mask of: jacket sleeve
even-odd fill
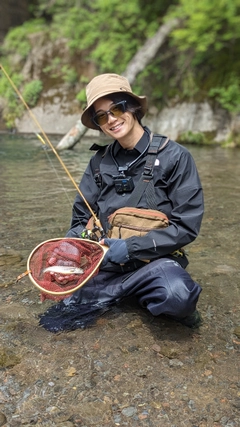
[[[77,193],[73,206],[72,211],[72,215],[71,224],[70,228],[66,234],[66,237],[80,237],[81,233],[86,226],[89,219],[92,215],[82,197]],[[96,202],[99,194],[99,189],[94,179],[94,174],[92,164],[92,158],[89,163],[82,177],[79,187],[84,197],[87,201],[94,213],[97,213],[97,206]]]
[[[203,193],[201,184],[195,163],[191,155],[184,147],[177,155],[170,160],[171,165],[166,184],[167,191],[167,195],[172,207],[169,217],[169,226],[164,229],[157,229],[151,231],[143,237],[133,237],[126,239],[130,259],[138,258],[139,259],[155,259],[169,254],[193,241],[197,236],[199,232],[203,215],[204,208]],[[162,161],[168,161],[166,156]]]

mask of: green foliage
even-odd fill
[[[39,80],[32,80],[32,81],[26,84],[24,88],[22,96],[28,105],[28,106],[33,107],[35,106],[38,100],[40,95],[43,88],[43,85],[41,81]]]
[[[206,143],[206,138],[204,134],[200,132],[198,133],[197,133],[189,131],[183,133],[178,137],[178,141],[181,143],[191,144],[200,145]]]
[[[82,105],[86,105],[86,94],[85,89],[83,89],[77,94],[76,98],[79,102]]]
[[[51,62],[46,65],[43,69],[42,71],[50,78],[58,78],[61,72],[61,58],[57,56],[54,56],[56,57],[52,58]]]
[[[15,122],[16,118],[21,116],[24,111],[24,107],[22,103],[5,76],[6,75],[1,74],[0,81],[0,96],[7,102],[3,110],[3,118],[8,128],[11,129],[15,127]],[[34,80],[27,84],[26,85],[21,93],[24,99],[29,106],[32,107],[35,105],[40,95],[42,88],[42,82],[38,80]],[[9,70],[6,70],[14,84],[18,89],[23,82],[23,78],[19,73],[15,73],[11,74]]]
[[[222,143],[221,146],[225,148],[239,147],[240,149],[240,134],[236,131],[229,133],[227,140]]]
[[[183,96],[191,97],[194,93],[195,87],[195,99],[201,99],[214,96],[219,103],[230,112],[238,110],[239,98],[240,49],[240,0],[213,0],[210,2],[207,0],[201,0],[197,2],[189,2],[189,0],[179,0],[179,6],[171,10],[171,16],[176,16],[182,19],[182,23],[180,27],[174,30],[171,35],[172,45],[177,47],[178,53],[176,65],[182,75],[181,82],[181,89]],[[189,80],[189,76],[191,76],[191,85]]]
[[[68,0],[66,6],[66,1],[64,0],[56,0],[52,1],[46,0],[36,0],[38,1],[34,1],[31,5],[31,11],[33,15],[37,18],[48,15],[50,17],[57,14],[67,10],[69,7],[73,7],[76,4],[76,1],[77,0]],[[81,0],[80,2],[77,2],[78,3],[80,3],[79,6],[81,5]]]
[[[62,63],[62,59],[59,57],[53,57],[51,63],[49,63],[44,67],[42,71],[47,77],[51,79],[55,79],[59,78],[70,85],[73,86],[77,83],[78,79],[78,75],[75,69],[69,65],[64,64],[63,66]]]
[[[104,0],[94,0],[91,2],[81,2],[82,7],[69,7],[67,15],[64,10],[53,17],[52,34],[55,37],[59,37],[59,32],[68,39],[68,43],[73,53],[85,51],[88,58],[96,63],[100,71],[106,72],[116,70],[120,73],[123,72],[128,62],[146,38],[154,34],[160,24],[156,21],[146,22],[138,0],[131,0],[126,8],[125,2],[117,0],[108,1]]]
[[[76,84],[78,80],[78,76],[76,71],[72,68],[67,65],[64,65],[61,69],[61,73],[64,81],[70,85],[74,85]]]
[[[196,52],[205,52],[211,47],[218,51],[240,38],[240,0],[211,0],[211,3],[207,0],[203,0],[196,2],[191,2],[188,0],[180,0],[179,7],[174,10],[174,15],[184,19],[184,23],[182,27],[173,31],[172,35],[175,41],[178,45],[179,49],[185,50],[192,46]]]
[[[14,28],[9,31],[4,40],[2,48],[3,54],[18,53],[24,60],[29,53],[31,49],[31,45],[28,36],[33,33],[35,33],[42,30],[44,26],[44,20],[32,20],[26,22],[22,25]]]
[[[0,97],[5,98],[6,104],[3,110],[3,118],[6,123],[6,125],[9,129],[14,128],[14,124],[16,117],[20,117],[24,109],[22,104],[20,103],[18,98],[16,94],[13,90],[5,76],[1,73],[0,82]],[[17,88],[21,83],[23,78],[17,73],[12,74],[11,78]]]
[[[160,24],[161,21],[163,16],[165,16],[168,12],[170,6],[178,5],[179,1],[180,0],[157,0],[149,2],[146,2],[146,0],[139,0],[139,4],[140,8],[143,12],[144,20],[147,22],[151,22],[156,21]]]
[[[214,97],[220,104],[223,108],[231,112],[235,113],[239,113],[240,111],[240,85],[239,78],[236,77],[232,79],[233,83],[229,82],[230,83],[228,86],[224,87],[214,87],[210,89],[209,94],[210,97]]]
[[[85,106],[87,102],[86,98],[86,94],[85,87],[89,80],[87,76],[82,75],[80,78],[80,83],[84,85],[84,88],[77,94],[76,98],[79,102],[82,107],[86,107]]]
[[[81,104],[86,102],[84,89],[89,77],[85,70],[89,70],[88,66],[79,67],[79,63],[92,64],[96,72],[116,72],[120,74],[125,70],[128,63],[147,38],[155,34],[162,22],[173,17],[181,18],[181,24],[172,33],[152,62],[138,75],[133,88],[139,94],[147,94],[152,104],[160,108],[171,100],[176,103],[183,100],[200,101],[211,96],[224,108],[231,112],[239,112],[240,96],[239,78],[240,72],[240,0],[201,0],[197,2],[186,0],[152,0],[149,4],[144,0],[128,0],[127,4],[121,0],[67,0],[31,0],[31,12],[36,18],[12,29],[6,36],[0,52],[6,58],[19,54],[21,59],[13,68],[18,71],[31,50],[30,35],[37,32],[46,33],[51,40],[65,40],[70,49],[72,57],[68,63],[59,53],[51,58],[45,58],[42,71],[44,82],[65,82],[72,86],[80,84],[80,91],[76,96]],[[1,90],[2,83],[0,79],[0,95],[5,97],[9,105],[9,116],[14,117],[14,107],[19,110],[18,103]],[[25,86],[27,82],[19,82],[26,90],[31,102],[35,103],[41,88]]]

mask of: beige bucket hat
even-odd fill
[[[92,116],[90,112],[90,108],[94,103],[98,99],[113,93],[117,93],[122,92],[128,94],[138,101],[141,106],[141,118],[146,114],[147,108],[147,100],[146,96],[138,96],[133,93],[130,85],[127,79],[121,75],[108,73],[99,75],[92,79],[86,87],[87,106],[84,111],[81,117],[81,121],[86,127],[99,130],[99,129],[92,121]]]

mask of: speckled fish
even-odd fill
[[[48,272],[52,273],[56,273],[64,275],[68,275],[77,274],[75,275],[83,274],[83,269],[76,267],[65,266],[55,265],[56,266],[51,266],[47,267],[44,271],[44,273]]]

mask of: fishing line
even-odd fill
[[[62,179],[58,172],[58,171],[53,162],[48,152],[47,147],[42,147],[47,149],[44,149],[45,154],[50,164],[52,169],[53,169],[58,180],[69,204],[74,212],[79,224],[79,225],[83,226],[82,222],[77,212],[72,204],[72,198],[71,200],[66,189],[63,184]],[[38,136],[37,133],[36,135]]]
[[[67,200],[73,211],[74,211],[79,224],[79,225],[83,226],[78,214],[72,205],[72,199],[70,199],[66,189],[63,184],[62,179],[58,172],[58,171],[53,162],[48,152],[46,145],[43,148],[46,156],[51,166],[51,167],[55,173],[56,176],[67,199]],[[36,132],[36,136],[39,138],[40,137]]]
[[[49,163],[50,163],[51,167],[55,173],[56,176],[66,197],[68,201],[70,206],[72,207],[72,199],[70,199],[67,191],[63,184],[62,179],[58,172],[58,171],[53,162],[46,148],[44,151]],[[81,225],[80,217],[79,219],[78,218],[79,222]]]
[[[12,87],[17,94],[20,99],[27,110],[34,123],[36,124],[43,136],[43,138],[40,134],[36,134],[39,139],[43,144],[44,145],[46,145],[46,141],[55,155],[70,179],[78,193],[79,193],[90,212],[92,216],[97,227],[102,231],[103,229],[99,220],[96,216],[94,212],[86,199],[79,188],[69,171],[59,155],[40,124],[21,94],[3,66],[0,63],[0,68],[3,72]]]
[[[63,184],[62,179],[58,172],[57,168],[55,166],[51,157],[48,152],[48,147],[47,149],[46,144],[43,148],[46,156],[50,164],[53,171],[54,171],[57,178],[63,191],[68,202],[72,209],[75,213],[75,215],[78,221],[79,225],[83,226],[83,228],[85,228],[83,225],[81,220],[73,205],[72,204],[72,199],[70,199],[66,189],[64,185]],[[36,136],[39,138],[40,138],[40,134],[39,136],[36,132]]]

